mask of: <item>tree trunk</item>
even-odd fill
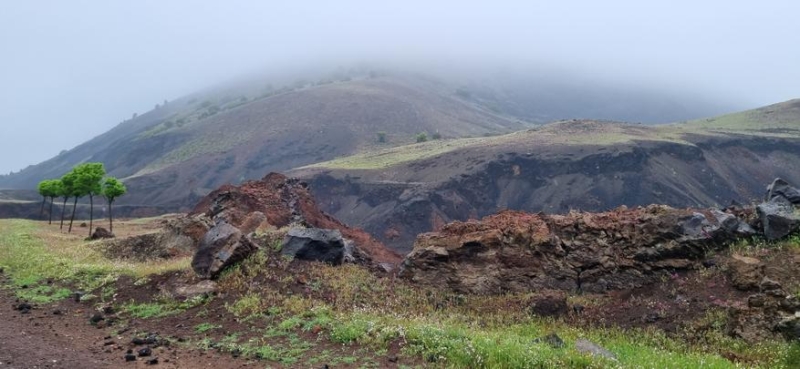
[[[72,215],[71,217],[69,226],[68,231],[68,233],[71,233],[71,231],[74,219],[76,207],[78,199],[78,198],[76,195],[73,205]]]
[[[89,195],[90,199],[90,214],[89,233],[89,237],[91,237],[93,224],[93,195],[91,194]]]
[[[61,214],[60,230],[63,230],[64,216],[66,205],[68,198],[66,197],[64,197]]]
[[[52,211],[54,199],[52,196],[51,198],[49,210],[49,220],[48,224],[52,224]]]
[[[113,200],[111,200],[109,201],[108,202],[109,218],[110,226],[109,231],[112,235],[113,233],[113,223],[112,206]]]
[[[43,218],[43,214],[44,206],[46,201],[46,197],[43,197],[43,200],[41,205],[40,214],[40,218]]]

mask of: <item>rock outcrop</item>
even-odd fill
[[[283,243],[284,252],[292,254],[295,258],[328,262],[337,265],[348,260],[377,266],[383,263],[395,264],[401,262],[401,257],[361,230],[349,227],[319,210],[305,183],[277,173],[270,173],[261,180],[245,182],[241,186],[225,185],[214,191],[201,200],[188,216],[193,217],[206,217],[217,224],[204,235],[192,264],[194,270],[203,278],[214,278],[225,268],[247,256],[259,247],[256,236],[260,233],[285,227],[292,227]]]
[[[681,270],[691,269],[699,263],[708,249],[718,248],[740,236],[741,222],[736,216],[724,212],[684,210],[653,205],[645,208],[625,209],[602,213],[571,212],[565,215],[548,215],[506,211],[487,217],[480,221],[456,222],[446,225],[440,232],[421,234],[402,266],[401,275],[417,282],[434,285],[445,285],[456,291],[484,294],[552,289],[598,292],[639,287]]]
[[[288,255],[300,260],[319,261],[328,263],[334,265],[339,265],[348,260],[353,260],[352,251],[352,247],[342,236],[340,230],[329,230],[313,228],[291,228],[283,240],[281,252],[284,255]]]
[[[433,285],[444,285],[456,291],[486,294],[553,289],[593,292],[641,287],[682,270],[694,269],[710,250],[718,249],[735,240],[760,235],[770,240],[779,239],[800,230],[799,191],[781,179],[776,179],[768,189],[768,201],[757,206],[755,210],[732,207],[724,211],[716,209],[675,209],[661,204],[631,209],[623,207],[613,211],[600,213],[572,212],[565,215],[550,215],[508,211],[486,217],[479,221],[455,222],[445,225],[440,231],[419,235],[412,251],[402,264],[401,275],[418,282]],[[730,266],[731,277],[736,289],[747,290],[757,287],[761,280],[764,266],[750,258],[738,256]]]
[[[776,178],[767,188],[767,197],[765,202],[757,206],[757,212],[760,220],[763,226],[764,236],[769,240],[774,240],[782,238],[800,229],[800,191],[794,187],[790,186],[788,182],[780,178]]]
[[[747,297],[747,306],[734,307],[728,308],[728,323],[727,330],[730,335],[744,339],[750,342],[757,342],[767,339],[775,338],[776,335],[782,335],[786,340],[795,341],[800,341],[800,297],[786,292],[780,283],[765,276],[755,288],[756,293]]]

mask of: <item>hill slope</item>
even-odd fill
[[[39,165],[30,167],[15,175],[0,179],[0,187],[31,188],[42,178],[57,177],[84,160],[104,162],[110,174],[124,179],[131,193],[121,203],[178,208],[192,205],[195,199],[221,184],[262,177],[265,172],[279,171],[364,151],[377,145],[377,132],[386,132],[387,146],[411,143],[418,132],[439,133],[444,137],[476,136],[501,133],[524,128],[522,123],[496,114],[447,94],[441,86],[423,79],[382,77],[279,90],[268,96],[251,100],[245,97],[231,101],[191,98],[182,99],[121,124],[107,133]]]
[[[358,225],[400,250],[407,252],[416,234],[436,229],[448,221],[480,217],[505,209],[558,213],[576,209],[594,211],[606,210],[621,205],[634,206],[655,203],[676,206],[728,206],[731,201],[748,202],[763,196],[763,187],[776,177],[782,177],[793,183],[800,183],[800,101],[795,100],[755,110],[707,120],[653,127],[612,122],[583,120],[567,121],[496,137],[420,144],[335,160],[298,169],[293,174],[306,178],[326,211],[348,223]]]

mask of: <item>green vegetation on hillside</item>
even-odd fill
[[[776,104],[756,109],[709,118],[695,120],[684,123],[685,126],[719,132],[743,133],[784,137],[800,137],[800,100],[791,100],[786,102]]]
[[[442,140],[429,141],[364,153],[310,165],[302,168],[330,168],[353,169],[377,169],[386,168],[397,164],[404,163],[431,157],[484,141],[486,139],[480,138],[464,138],[466,139]]]

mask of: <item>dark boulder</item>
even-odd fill
[[[800,205],[800,192],[797,188],[793,187],[786,181],[780,178],[776,178],[767,188],[767,194],[766,201],[768,202],[772,200],[777,197],[781,197],[787,200],[791,203],[795,205]]]
[[[548,291],[532,299],[530,307],[530,313],[542,317],[553,317],[566,315],[569,311],[566,294],[560,291]]]
[[[254,243],[237,228],[221,220],[219,223],[208,231],[201,242],[198,250],[193,259],[191,264],[193,269],[201,278],[210,279],[215,279],[225,268],[242,260],[257,250],[259,248]]]
[[[115,237],[113,233],[102,227],[97,227],[90,237],[90,239],[94,240],[101,239],[113,238]]]
[[[347,259],[352,257],[350,248],[339,230],[334,229],[302,228],[291,228],[283,240],[282,251],[282,255],[290,255],[299,260],[321,261],[334,265],[340,265]]]
[[[796,315],[782,319],[776,326],[776,328],[784,337],[784,338],[790,341],[800,341],[800,317]]]
[[[800,229],[800,217],[797,213],[797,211],[790,201],[783,196],[777,196],[768,201],[757,206],[756,210],[763,227],[764,235],[768,240],[774,240],[782,238]]]
[[[564,341],[555,333],[551,333],[546,336],[534,339],[532,343],[544,343],[553,348],[557,349],[564,348],[566,345]]]

